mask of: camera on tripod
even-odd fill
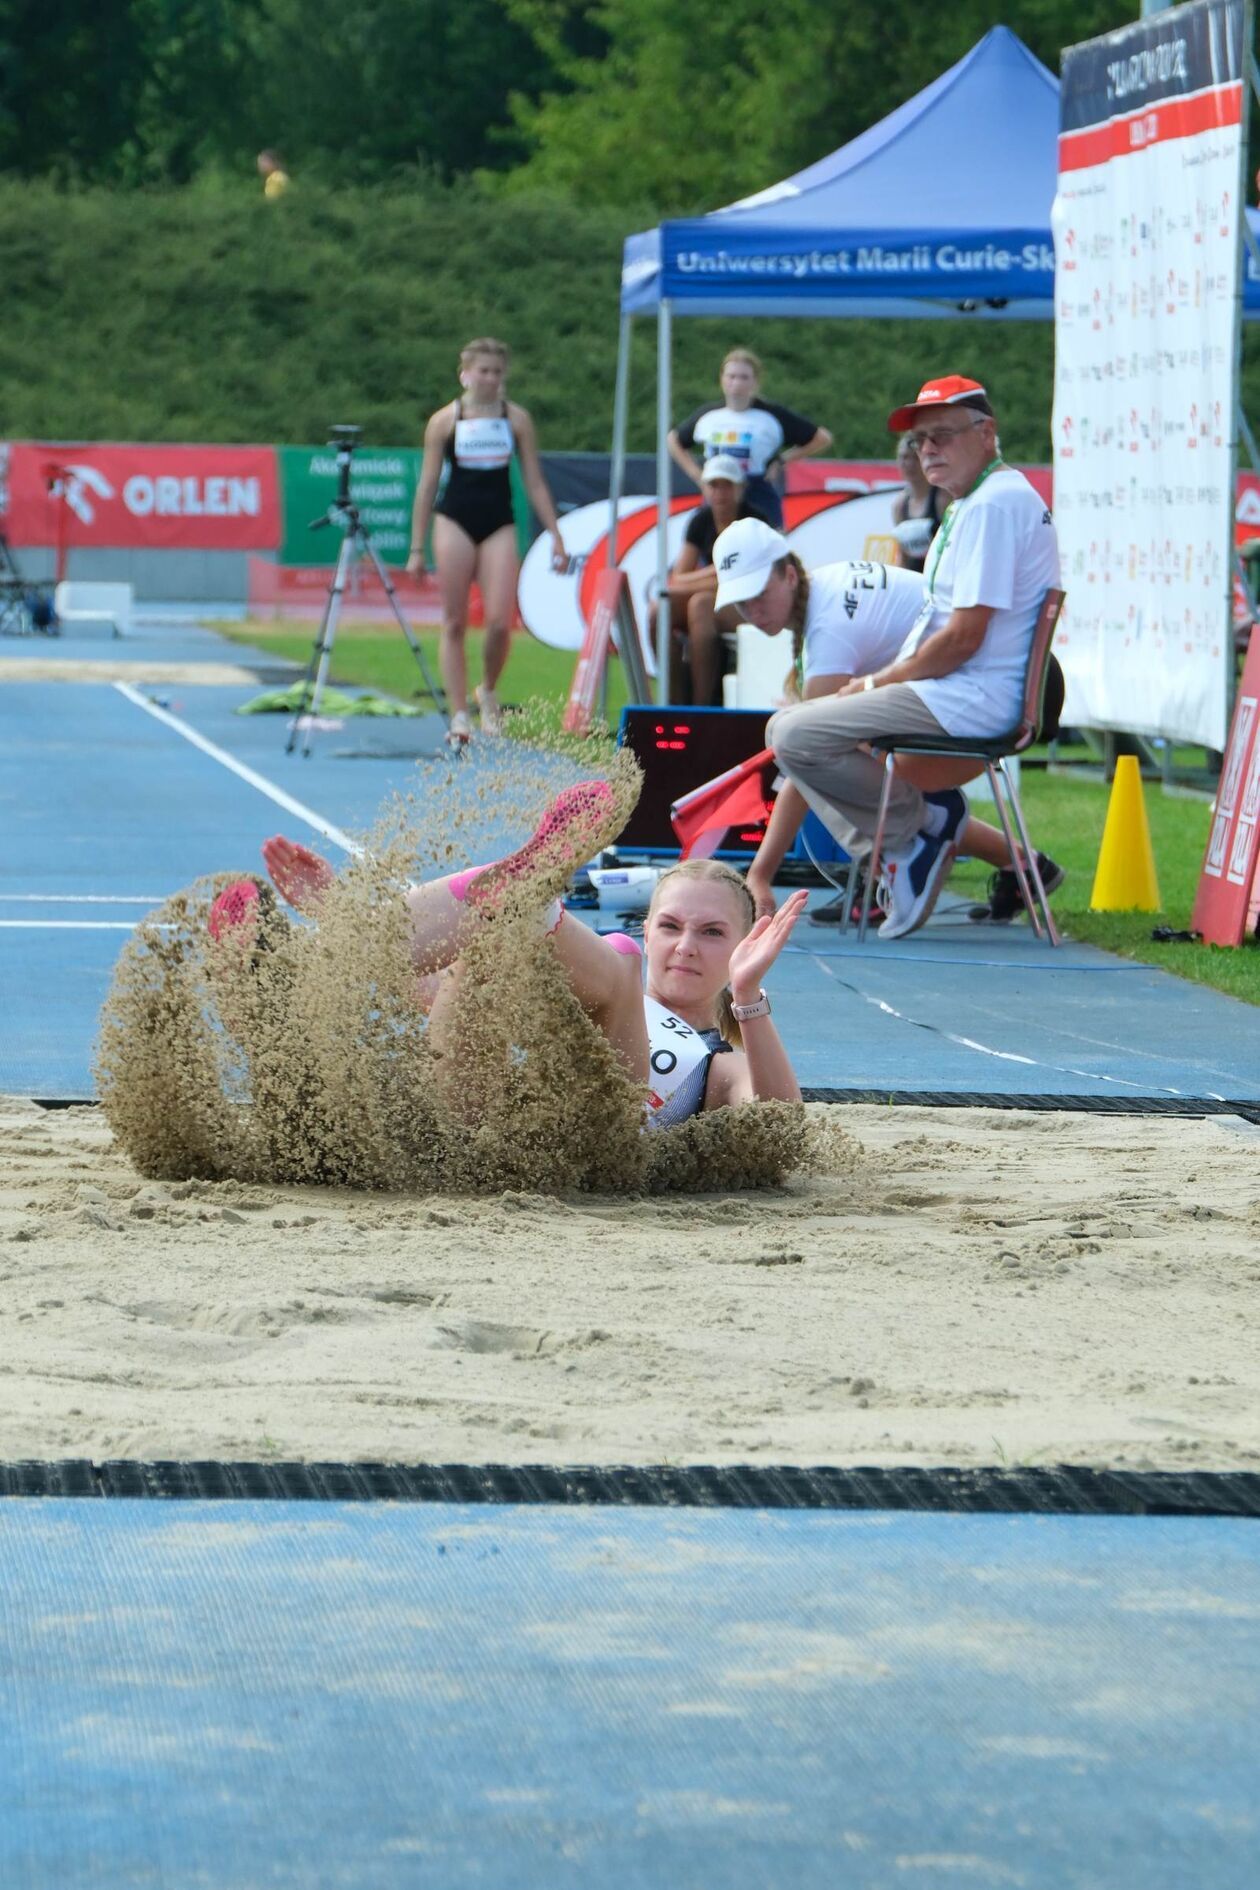
[[[332,425],[330,429],[329,445],[335,450],[338,475],[338,487],[335,504],[346,508],[350,503],[350,468],[353,454],[362,437],[362,427],[355,425]]]
[[[294,752],[300,730],[306,732],[302,753],[309,756],[311,731],[318,714],[320,700],[327,681],[341,608],[359,560],[366,560],[412,653],[421,677],[423,690],[444,717],[449,716],[445,694],[430,670],[426,656],[402,612],[391,577],[371,540],[369,529],[351,495],[350,478],[353,455],[364,431],[358,425],[331,425],[328,446],[334,451],[338,478],[336,497],[321,517],[310,522],[312,532],[332,525],[342,533],[342,542],[307,671],[300,705],[291,722],[285,752]]]

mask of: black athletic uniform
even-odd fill
[[[499,416],[464,418],[461,399],[455,402],[455,421],[445,448],[446,476],[434,510],[454,521],[477,546],[514,520],[509,466],[515,446],[506,400]]]

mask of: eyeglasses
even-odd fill
[[[987,416],[975,419],[965,426],[953,428],[929,428],[910,432],[905,436],[916,451],[926,444],[940,447],[947,446],[950,442],[968,431],[985,424]]]

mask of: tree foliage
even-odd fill
[[[0,0],[0,172],[78,183],[181,184],[203,173],[244,174],[260,146],[278,147],[294,174],[336,184],[381,182],[409,171],[445,180],[479,171],[505,177],[513,190],[613,206],[648,203],[657,214],[708,209],[802,168],[861,131],[939,75],[1001,17],[1055,70],[1061,47],[1131,19],[1134,0],[959,0],[945,10],[913,0],[772,0],[535,0]]]
[[[843,8],[815,0],[724,0],[720,9],[698,0],[504,0],[510,14],[546,53],[560,81],[536,99],[517,95],[511,105],[529,154],[505,181],[512,190],[552,189],[579,202],[618,205],[649,199],[661,214],[693,213],[718,206],[794,173],[860,133],[939,76],[999,21],[1010,26],[1057,73],[1061,47],[1112,29],[1134,17],[1131,0],[1014,0],[999,9],[991,0],[958,0],[948,9],[924,7],[919,0],[868,0]],[[602,36],[602,48],[574,51],[574,26],[579,18]]]
[[[522,152],[507,103],[512,88],[529,95],[554,75],[536,40],[508,15],[500,0],[197,0],[0,0],[0,171],[80,183],[184,183],[201,172],[247,169],[260,146],[279,147],[293,170],[334,182],[379,181],[411,166],[442,178],[517,161]]]

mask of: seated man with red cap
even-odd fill
[[[896,656],[871,674],[855,677],[835,693],[782,710],[768,724],[767,738],[783,771],[834,835],[852,853],[874,834],[884,777],[884,762],[864,748],[885,736],[997,737],[1019,725],[1028,653],[1044,594],[1060,582],[1059,553],[1051,514],[1030,482],[1001,458],[993,411],[982,385],[960,375],[928,380],[914,401],[890,415],[889,430],[912,433],[926,477],[953,499],[928,556],[922,610]],[[929,916],[952,864],[968,807],[961,790],[926,796],[899,776],[892,783],[884,842],[886,916],[880,937],[897,938],[917,929]],[[719,557],[718,608],[756,596],[766,585],[766,572]]]

